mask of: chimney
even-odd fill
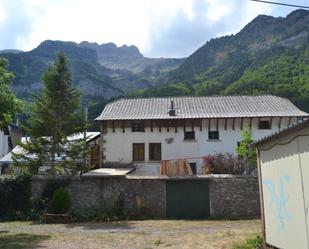
[[[174,101],[171,101],[171,105],[168,112],[169,116],[176,116],[176,112],[174,108]]]

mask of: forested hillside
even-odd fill
[[[259,16],[247,25],[238,33],[234,35],[213,39],[208,42],[191,55],[179,68],[169,73],[166,85],[160,87],[136,91],[130,95],[156,96],[179,95],[201,95],[272,94],[287,97],[299,107],[309,112],[309,11],[301,10],[297,10],[288,15],[285,19],[281,17],[277,18],[263,15]]]
[[[288,98],[300,108],[309,112],[309,11],[303,10],[298,10],[289,14],[286,18],[261,15],[257,17],[243,28],[239,33],[210,40],[190,56],[184,59],[152,58],[144,57],[135,46],[127,46],[117,47],[114,43],[101,44],[85,42],[80,43],[57,41],[44,41],[36,48],[28,52],[13,50],[0,51],[0,56],[9,59],[9,70],[15,74],[13,85],[13,91],[21,98],[28,99],[32,93],[41,89],[41,75],[48,65],[54,61],[57,51],[62,50],[69,58],[74,84],[78,86],[89,105],[90,119],[94,118],[101,112],[104,105],[109,101],[120,96],[165,96],[188,95],[230,95],[273,94]]]

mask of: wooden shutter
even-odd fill
[[[134,143],[133,146],[133,161],[144,161],[145,159],[145,144],[143,143]]]

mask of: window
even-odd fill
[[[259,129],[271,129],[270,121],[266,120],[263,120],[259,121]]]
[[[218,140],[219,138],[219,131],[209,131],[208,134],[208,139],[211,140]]]
[[[145,151],[145,144],[143,143],[133,143],[133,161],[144,161],[145,159],[145,155],[144,157]]]
[[[161,143],[149,143],[149,160],[156,161],[160,161],[161,159]]]
[[[144,124],[143,122],[133,122],[132,125],[132,131],[135,132],[143,132],[145,131]]]
[[[195,132],[193,131],[185,131],[184,134],[184,140],[195,140]]]
[[[196,163],[189,163],[191,170],[194,175],[196,175]]]

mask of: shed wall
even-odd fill
[[[284,137],[268,143],[259,148],[260,152],[261,176],[263,195],[263,203],[265,224],[266,242],[269,244],[279,248],[291,249],[296,248],[304,249],[309,247],[308,238],[308,216],[307,212],[308,208],[309,180],[309,170],[308,166],[309,154],[309,127]]]

